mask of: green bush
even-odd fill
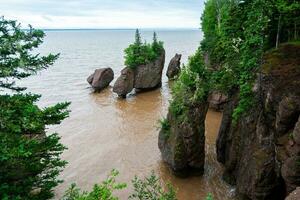
[[[116,178],[119,172],[113,169],[108,178],[100,184],[96,184],[93,188],[91,192],[86,191],[82,192],[75,184],[72,184],[70,188],[66,191],[64,196],[63,196],[62,200],[118,200],[119,198],[112,193],[117,190],[121,190],[128,186],[124,183],[117,183]],[[172,186],[168,184],[167,186],[167,190],[163,189],[159,180],[155,175],[153,171],[150,176],[143,179],[136,177],[132,180],[133,187],[133,191],[127,199],[134,200],[176,200],[176,194]]]
[[[129,47],[124,50],[125,56],[125,65],[130,68],[133,69],[140,65],[143,65],[153,61],[158,58],[161,54],[163,50],[163,42],[157,40],[157,36],[155,32],[154,32],[152,44],[144,43],[141,42],[141,38],[139,30],[137,28],[135,37],[135,41],[134,43],[129,45]]]
[[[162,187],[158,177],[155,176],[154,171],[150,176],[143,179],[140,179],[136,177],[132,180],[134,191],[129,197],[129,199],[136,200],[176,200],[176,193],[172,186],[169,184],[167,184],[167,190],[164,190]]]
[[[211,193],[208,193],[205,200],[213,200],[213,197]]]
[[[160,126],[161,131],[162,129],[163,134],[166,139],[169,138],[170,134],[170,126],[169,122],[166,118],[162,118],[164,119],[159,120]]]
[[[188,107],[194,103],[206,101],[211,86],[210,79],[211,74],[205,65],[203,57],[202,52],[199,48],[193,56],[189,57],[188,65],[183,67],[179,76],[179,77],[175,83],[172,88],[172,94],[173,98],[171,102],[169,108],[173,115],[177,117],[177,119],[181,121],[186,119],[186,112],[188,111]]]
[[[107,179],[100,184],[95,184],[91,192],[81,192],[80,188],[77,187],[76,184],[72,184],[70,188],[66,191],[64,196],[63,196],[62,200],[118,200],[118,197],[114,196],[113,193],[116,190],[120,190],[126,188],[127,185],[124,183],[118,183],[116,182],[116,178],[119,173],[118,171],[114,170],[112,170],[110,175],[109,175]]]

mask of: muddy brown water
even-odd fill
[[[184,179],[174,177],[166,165],[162,161],[158,147],[158,120],[166,115],[170,97],[169,84],[164,74],[162,88],[153,91],[130,96],[127,100],[119,100],[116,95],[112,93],[112,88],[108,88],[100,93],[93,93],[86,81],[86,77],[96,68],[105,67],[112,67],[116,78],[123,67],[123,51],[133,39],[134,30],[125,30],[123,31],[57,31],[47,32],[44,45],[40,49],[41,53],[56,52],[61,52],[59,60],[50,68],[36,75],[18,82],[22,86],[28,87],[28,91],[42,95],[39,105],[43,107],[64,101],[72,101],[70,108],[71,112],[70,117],[57,126],[49,127],[48,133],[58,132],[61,137],[61,142],[69,148],[63,153],[62,158],[68,161],[68,164],[59,177],[65,181],[55,189],[55,199],[59,199],[71,183],[75,183],[84,190],[90,190],[94,184],[103,181],[113,168],[121,171],[117,181],[130,183],[130,180],[136,175],[142,177],[150,175],[152,170],[159,176],[163,184],[169,182],[175,187],[179,200],[203,200],[208,193],[212,193],[215,200],[232,199],[231,188],[221,180],[222,166],[216,161],[215,142],[222,114],[209,110],[206,122],[206,159],[205,172],[203,176]],[[182,53],[182,62],[186,63],[188,58],[196,49],[201,39],[200,31],[190,30],[180,31],[158,31],[158,37],[165,42],[166,56],[166,66],[175,53]],[[127,198],[131,188],[130,184],[128,188],[118,194],[122,200]],[[149,40],[152,36],[152,31],[142,31],[142,36]]]
[[[125,100],[118,99],[111,91],[111,87],[100,93],[90,93],[89,96],[92,108],[93,115],[84,116],[80,119],[68,119],[63,125],[56,128],[62,135],[62,141],[69,149],[62,155],[69,163],[63,172],[61,177],[65,182],[56,188],[56,198],[59,198],[71,183],[77,183],[83,190],[90,190],[93,184],[101,182],[109,173],[111,169],[116,169],[121,172],[117,180],[129,183],[132,178],[136,175],[140,177],[148,176],[152,170],[161,178],[162,183],[166,183],[170,182],[176,189],[179,200],[196,200],[205,199],[206,193],[212,193],[215,199],[231,199],[230,188],[220,179],[222,172],[222,168],[216,160],[215,147],[216,136],[220,125],[222,114],[211,110],[208,113],[206,121],[206,163],[204,177],[194,177],[183,179],[174,177],[170,170],[162,160],[160,154],[157,144],[158,132],[158,119],[166,115],[167,111],[169,96],[169,87],[164,88],[153,91],[132,96]],[[131,189],[130,184],[128,189],[117,193],[122,199],[126,199]]]

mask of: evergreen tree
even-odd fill
[[[159,56],[163,50],[163,43],[160,41],[158,41],[156,32],[154,32],[153,35],[152,49],[155,54],[157,54],[154,56]]]
[[[142,45],[141,36],[139,30],[140,29],[136,29],[135,38],[135,45],[137,46],[141,46]]]
[[[0,91],[2,87],[2,93],[0,96],[0,193],[0,199],[47,199],[53,196],[53,188],[61,181],[56,179],[66,162],[60,159],[60,155],[64,151],[65,147],[59,142],[60,138],[57,134],[46,134],[46,125],[58,124],[69,115],[67,109],[69,103],[60,103],[51,107],[41,109],[36,104],[40,95],[20,93],[17,91],[23,91],[27,88],[15,86],[15,79],[20,79],[31,75],[42,69],[46,68],[54,63],[58,56],[50,54],[46,57],[31,53],[43,42],[44,33],[31,27],[25,31],[21,27],[16,21],[7,20],[2,17],[0,19]],[[10,94],[5,94],[4,90],[11,90]]]
[[[153,34],[153,44],[158,44],[157,35],[155,31]]]
[[[140,42],[142,41],[140,33],[138,29],[137,28],[135,35],[135,41],[134,43],[129,45],[129,47],[124,50],[125,54],[125,65],[130,68],[134,69],[136,67],[140,65],[146,64],[154,60],[159,56],[161,55],[163,48],[163,44],[162,42],[157,40],[156,32],[155,34],[154,32],[153,39],[153,43],[149,44],[145,41],[144,43]]]

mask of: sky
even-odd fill
[[[203,10],[204,0],[0,0],[0,15],[8,19],[13,19],[17,20],[23,24],[30,24],[36,28],[61,29],[88,28],[199,28],[200,24],[200,17]]]

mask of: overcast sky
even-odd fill
[[[23,24],[30,24],[37,28],[199,28],[200,18],[203,8],[203,0],[0,0],[0,14],[9,19],[14,19],[18,20]]]

